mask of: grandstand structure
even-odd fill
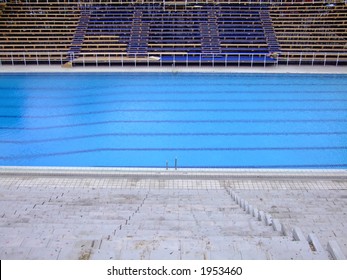
[[[0,64],[7,65],[56,64],[66,66],[104,65],[111,66],[139,65],[156,66],[174,66],[179,65],[192,66],[279,65],[277,64],[347,65],[347,6],[344,0],[213,0],[132,0],[90,1],[9,0],[0,2]]]

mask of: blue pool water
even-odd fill
[[[177,157],[178,167],[280,168],[347,168],[347,75],[237,74],[182,74],[168,73],[162,74],[95,73],[91,74],[4,74],[0,76],[0,166],[104,166],[127,167],[165,167],[167,161],[172,168]]]

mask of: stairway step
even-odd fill
[[[107,258],[126,259],[200,259],[301,259],[315,259],[307,244],[300,242],[291,241],[284,237],[272,238],[258,238],[256,241],[246,237],[234,237],[226,238],[217,236],[208,238],[204,237],[188,238],[181,239],[177,238],[162,238],[155,235],[155,238],[147,239],[140,239],[132,237],[124,238],[102,242],[100,248],[91,250],[91,259]],[[114,251],[109,249],[114,247]]]

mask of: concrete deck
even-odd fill
[[[179,73],[183,72],[192,73],[283,73],[306,74],[310,73],[317,74],[347,74],[347,66],[269,66],[265,67],[257,66],[251,67],[247,66],[235,67],[180,67],[148,67],[144,66],[132,67],[128,66],[122,67],[80,67],[66,68],[59,66],[47,66],[43,65],[37,66],[24,66],[19,65],[15,66],[10,66],[4,65],[0,67],[0,73],[38,73],[42,72],[47,73],[73,73],[96,72],[150,72],[168,72]]]
[[[188,169],[168,170],[162,169],[36,168],[0,167],[0,259],[7,259],[206,259],[344,259],[347,253],[347,170],[268,170]]]

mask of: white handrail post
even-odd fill
[[[109,52],[108,57],[109,67],[111,67],[111,55]]]
[[[312,66],[314,66],[315,53],[313,53],[312,58]]]
[[[302,64],[302,51],[300,54],[299,66],[303,65]]]
[[[95,54],[96,65],[98,68],[98,53]]]
[[[339,59],[340,53],[339,51],[336,59],[336,65],[337,67],[339,63]]]
[[[287,52],[287,67],[289,64],[289,52]]]
[[[162,53],[160,53],[160,67],[162,67]]]
[[[213,52],[212,57],[212,65],[214,68],[215,64],[215,57]]]
[[[326,66],[327,53],[325,51],[324,56],[324,66]]]
[[[49,65],[51,65],[51,63],[50,52],[48,52],[48,57]]]

